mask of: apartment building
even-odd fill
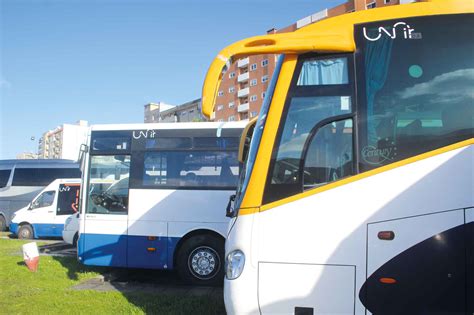
[[[179,105],[167,110],[160,113],[160,122],[197,122],[206,121],[205,117],[201,114],[201,99],[198,99]]]
[[[216,100],[215,111],[210,118],[215,121],[230,121],[247,120],[257,116],[263,103],[266,91],[274,71],[277,58],[277,55],[257,55],[240,59],[233,63],[223,75],[222,82],[220,86]],[[329,17],[340,15],[345,13],[363,10],[392,5],[402,4],[420,1],[423,0],[350,0],[342,4],[333,8],[322,10],[299,20],[295,23],[279,30],[273,29],[267,31],[268,34],[277,33],[291,32],[307,25]]]
[[[44,133],[39,141],[38,152],[38,158],[43,159],[65,159],[76,160],[78,157],[81,144],[86,144],[87,140],[88,126],[88,121],[80,120],[75,124],[64,124],[57,127]]]
[[[163,102],[159,102],[157,103],[149,103],[144,106],[144,122],[147,123],[156,123],[160,121],[160,113],[176,106],[174,105],[167,104]]]

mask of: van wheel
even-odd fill
[[[198,235],[186,240],[179,250],[177,258],[177,265],[178,273],[182,280],[188,283],[206,286],[213,286],[222,284],[224,276],[224,240],[211,235]]]
[[[77,232],[74,236],[73,241],[73,246],[76,247],[77,247],[78,239],[78,234]]]
[[[0,231],[6,231],[7,227],[6,220],[3,215],[0,215]]]
[[[21,239],[32,239],[33,237],[33,230],[30,224],[25,224],[21,226],[18,231],[18,238]]]

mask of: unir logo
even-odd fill
[[[404,39],[417,39],[421,38],[421,33],[414,33],[415,29],[411,28],[407,23],[403,22],[396,22],[392,27],[388,29],[384,27],[379,27],[377,36],[372,37],[367,34],[367,29],[365,26],[363,29],[363,34],[366,39],[370,41],[376,41],[380,39],[384,34],[392,39],[396,39],[398,34],[401,32]]]
[[[143,131],[133,131],[133,138],[135,139],[146,138],[144,139],[154,138],[156,134],[156,132],[157,131],[148,129],[149,130]]]

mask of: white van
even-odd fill
[[[79,235],[79,231],[80,221],[79,216],[80,216],[79,212],[68,217],[66,221],[65,222],[64,229],[62,233],[63,240],[67,243],[72,245],[76,247]]]
[[[73,214],[78,212],[81,179],[59,179],[55,180],[40,192],[29,205],[21,209],[14,213],[10,226],[10,231],[21,239],[26,239],[46,237],[62,237],[62,233],[66,219]]]

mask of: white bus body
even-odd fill
[[[61,178],[80,178],[81,174],[78,164],[74,161],[69,160],[43,159],[37,160],[0,160],[0,231],[4,231],[9,227],[11,219],[11,215],[16,211],[28,205],[37,194],[46,186],[56,179]]]
[[[222,277],[224,242],[229,220],[225,217],[225,208],[230,196],[235,192],[239,170],[237,156],[240,134],[246,123],[236,123],[188,123],[125,125],[99,125],[91,127],[88,152],[85,156],[84,187],[82,197],[82,212],[80,216],[80,232],[78,246],[78,258],[83,264],[122,267],[169,269],[177,268],[183,278],[192,282],[214,283]]]
[[[61,237],[66,219],[73,214],[78,212],[79,208],[80,187],[81,179],[59,179],[55,180],[45,188],[34,198],[30,204],[14,213],[12,219],[10,226],[10,231],[19,238],[24,239],[47,237]]]

